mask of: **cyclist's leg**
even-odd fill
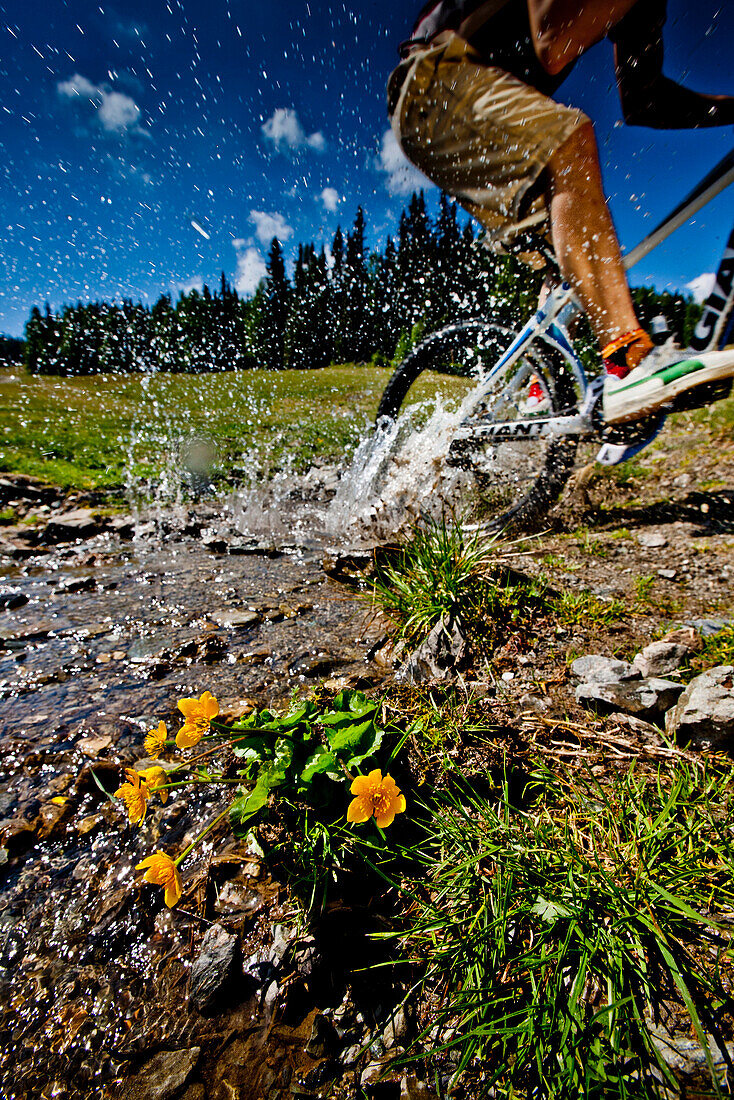
[[[562,274],[574,288],[589,318],[602,347],[639,327],[628,285],[616,234],[604,193],[593,126],[588,122],[575,130],[551,158],[547,170],[552,242]]]

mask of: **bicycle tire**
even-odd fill
[[[506,441],[482,445],[470,461],[477,515],[486,526],[527,528],[536,525],[558,498],[574,466],[578,440],[574,436],[557,437],[533,441]],[[377,411],[376,424],[383,432],[398,421],[410,405],[412,395],[425,372],[480,379],[516,337],[513,330],[490,321],[477,320],[453,324],[431,335],[412,350],[394,372],[385,388]],[[520,360],[499,374],[488,404],[481,401],[481,421],[528,418],[528,413],[520,408],[532,374],[540,383],[550,405],[541,415],[555,415],[572,410],[577,402],[573,376],[560,353],[540,335],[533,341]],[[500,414],[499,401],[508,391],[515,395],[514,405],[505,401]]]

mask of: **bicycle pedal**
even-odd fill
[[[732,378],[704,383],[682,393],[670,403],[670,412],[684,412],[707,406],[715,401],[723,399],[730,395],[732,388]]]

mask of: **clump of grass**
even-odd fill
[[[564,591],[553,600],[553,607],[559,621],[562,625],[583,625],[594,624],[604,626],[618,622],[625,617],[627,610],[624,603],[618,599],[604,600],[586,590],[579,592]]]
[[[703,647],[700,652],[692,656],[681,670],[682,679],[687,682],[692,679],[706,669],[722,665],[734,665],[734,623],[730,623],[714,634],[703,639]]]
[[[439,1018],[428,1053],[440,1068],[452,1067],[455,1081],[466,1070],[466,1083],[478,1074],[481,1094],[499,1097],[662,1097],[679,1088],[648,1030],[672,1004],[684,1015],[704,1052],[716,1093],[720,1095],[707,1037],[723,1048],[719,1022],[732,1009],[730,939],[733,890],[734,767],[706,763],[693,767],[679,760],[658,775],[644,776],[632,770],[603,784],[593,777],[538,770],[518,799],[506,780],[493,797],[482,797],[467,788],[437,799],[418,853],[425,870],[412,884],[404,942],[411,960],[425,965],[424,998]]]
[[[652,590],[655,580],[654,575],[640,575],[635,578],[633,582],[636,600],[639,604],[648,605],[652,602]]]
[[[528,618],[532,608],[542,602],[546,583],[511,573],[501,559],[509,544],[500,542],[497,536],[489,537],[467,532],[460,522],[449,523],[444,516],[441,520],[419,528],[391,559],[377,564],[370,592],[371,599],[395,624],[398,636],[410,644],[421,641],[443,616],[457,617],[471,637],[485,648],[496,638],[500,625],[519,624]]]

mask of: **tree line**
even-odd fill
[[[256,367],[310,369],[338,362],[390,362],[405,352],[423,331],[430,332],[449,320],[488,313],[508,325],[524,320],[534,308],[541,278],[514,256],[498,256],[485,248],[470,222],[460,225],[457,204],[442,194],[435,219],[428,214],[423,192],[413,194],[401,216],[396,238],[388,237],[384,249],[368,251],[365,244],[365,218],[360,207],[350,230],[337,229],[329,251],[312,243],[300,245],[292,273],[289,277],[280,241],[274,237],[269,250],[265,277],[251,297],[243,299],[222,274],[219,289],[183,292],[174,304],[171,295],[162,295],[152,307],[126,300],[119,304],[100,302],[65,307],[58,312],[34,308],[26,326],[25,363],[31,374],[73,375],[113,372],[205,372]],[[689,299],[644,288],[635,292],[643,323],[662,312],[685,345],[701,310]]]

